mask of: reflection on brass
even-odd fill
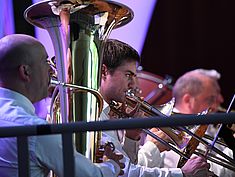
[[[96,121],[99,115],[99,105],[101,101],[94,94],[99,90],[100,84],[101,69],[103,48],[104,43],[113,29],[123,26],[133,19],[133,11],[123,4],[111,1],[99,0],[72,0],[68,1],[58,0],[45,0],[47,1],[42,1],[27,8],[24,14],[26,20],[33,25],[48,31],[54,47],[56,69],[55,76],[52,78],[57,79],[59,84],[55,90],[59,92],[58,96],[59,104],[53,107],[57,120],[54,122],[62,123],[80,121]],[[99,135],[94,132],[87,132],[85,133],[76,133],[74,140],[77,150],[90,159],[94,161],[94,157],[96,145],[99,140]],[[82,86],[85,91],[80,91]],[[79,87],[77,92],[75,87]]]

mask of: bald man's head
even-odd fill
[[[180,111],[184,113],[198,113],[209,108],[214,111],[215,110],[216,111],[218,107],[223,102],[223,98],[220,92],[221,92],[220,87],[218,83],[218,79],[220,78],[220,74],[215,70],[197,69],[196,70],[190,71],[186,73],[178,79],[177,80],[173,88],[173,96],[175,97],[176,101],[175,105],[177,109],[181,109]],[[190,108],[191,109],[186,109],[186,108]]]
[[[204,86],[205,86],[204,84],[209,80],[212,82],[217,82],[217,79],[218,81],[220,77],[220,73],[219,73],[215,70],[197,69],[190,71],[185,73],[185,74],[178,78],[173,88],[173,96],[179,101],[180,101],[184,94],[189,93],[193,96],[195,96],[199,94],[205,89]]]
[[[12,76],[17,71],[17,67],[21,64],[32,64],[33,60],[36,57],[32,57],[37,54],[38,47],[40,47],[44,48],[41,43],[40,43],[34,38],[30,36],[21,34],[12,34],[14,35],[10,35],[3,37],[0,41],[0,78],[3,79],[7,76]]]
[[[47,96],[47,92],[49,80],[49,66],[47,62],[48,55],[43,45],[36,39],[30,36],[22,34],[12,34],[0,39],[0,86],[6,88],[16,91],[26,96],[33,102],[37,101],[43,97]],[[36,90],[39,94],[34,94]]]

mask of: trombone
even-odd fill
[[[222,157],[219,157],[216,156],[211,153],[208,154],[207,159],[220,165],[224,166],[224,167],[229,169],[235,171],[235,160],[225,154],[217,148],[215,147],[210,143],[205,140],[204,139],[188,129],[184,127],[167,127],[169,128],[164,127],[159,128],[170,137],[170,138],[176,146],[180,149],[185,149],[188,144],[190,140],[194,139],[199,142],[216,153]],[[139,97],[135,95],[135,91],[131,90],[128,90],[126,94],[127,105],[134,107],[133,105],[137,104],[139,105],[139,109],[146,113],[149,116],[157,116],[166,117],[170,116],[173,109],[174,103],[174,98],[168,103],[164,104],[160,109],[158,109],[152,106],[145,101],[144,101]],[[147,129],[143,129],[143,131],[157,140],[158,140],[181,156],[185,163],[187,159],[189,159],[192,154],[186,154],[179,150],[174,147],[167,142],[161,139]],[[195,151],[191,153],[204,156],[205,155],[198,151],[200,150],[193,150]],[[207,114],[208,110],[207,110],[197,115]],[[202,136],[203,136],[208,126],[204,126],[204,132]],[[197,125],[196,128],[194,127],[192,128],[196,129],[199,127]],[[126,114],[121,116],[126,117]],[[217,158],[219,160],[214,160]],[[110,106],[111,108],[112,110],[112,106]],[[181,164],[184,165],[184,163]]]
[[[158,141],[160,142],[167,147],[171,149],[175,152],[179,154],[183,157],[187,159],[189,159],[188,157],[176,148],[168,143],[168,142],[162,139],[150,131],[151,130],[146,129],[142,129],[143,132],[152,137]],[[171,139],[174,144],[179,148],[186,145],[185,143],[180,136],[175,135],[172,131],[167,128],[162,127],[161,130],[167,134]],[[120,104],[113,100],[112,100],[110,104],[109,104],[112,111],[114,113],[120,117],[120,118],[129,117],[131,115],[123,111],[122,106],[122,104],[120,107]],[[149,112],[150,110],[154,112],[159,112],[159,114],[166,115],[162,113],[157,109],[156,108],[149,106],[151,105],[144,105],[147,106],[149,108]],[[129,103],[133,101],[134,100],[130,100],[127,96],[127,103]],[[142,110],[144,109],[140,106],[139,108]],[[173,100],[172,101],[173,103]]]

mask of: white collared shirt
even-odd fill
[[[53,170],[57,176],[62,177],[63,175],[63,168],[62,145],[61,135],[49,135],[47,136],[34,136],[28,138],[29,149],[30,167],[30,176],[35,177],[45,177],[49,174],[49,170]],[[48,124],[45,120],[40,118],[35,115],[34,107],[30,101],[23,95],[8,89],[2,88],[0,86],[0,126],[20,126],[29,125]],[[107,162],[98,164],[94,164],[83,155],[75,151],[74,153],[75,171],[75,177],[95,177],[93,176],[101,177],[105,176],[108,177],[112,177],[117,176],[120,170],[119,166],[115,162],[111,160]],[[17,147],[16,144],[16,138],[0,138],[0,177],[13,177],[18,176]]]

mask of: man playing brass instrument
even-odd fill
[[[102,70],[101,85],[100,91],[104,99],[105,103],[104,109],[100,117],[101,121],[102,120],[112,119],[117,117],[112,117],[113,114],[108,105],[113,100],[121,103],[125,103],[127,90],[132,89],[136,87],[136,68],[140,61],[140,58],[137,52],[133,48],[126,44],[120,41],[116,40],[108,40],[104,46],[104,50]],[[109,141],[113,142],[115,146],[117,151],[121,152],[124,156],[125,170],[124,176],[133,177],[142,176],[140,177],[149,176],[208,176],[208,170],[209,166],[206,162],[204,158],[200,157],[196,157],[188,161],[182,169],[176,168],[160,168],[156,167],[152,168],[147,168],[140,165],[136,164],[138,152],[140,134],[139,130],[131,130],[123,132],[117,131],[107,131],[102,133],[102,138],[104,142]],[[154,148],[158,148],[153,143]]]
[[[48,55],[43,45],[33,37],[27,35],[17,34],[13,34],[0,39],[0,116],[0,126],[22,126],[44,124],[48,124],[45,120],[36,116],[33,104],[34,103],[48,96],[48,86],[50,82],[50,67],[47,60]],[[29,146],[29,166],[30,176],[46,177],[51,169],[59,177],[65,176],[63,173],[63,159],[61,135],[49,135],[47,136],[34,136],[28,138]],[[105,154],[109,159],[103,163],[98,164],[94,164],[84,156],[74,150],[75,176],[80,177],[92,177],[96,176],[103,177],[117,176],[120,171],[119,165],[125,165],[118,161],[122,158],[122,155],[117,155],[108,148]],[[9,177],[18,176],[17,145],[16,138],[0,138],[0,176],[5,177]]]
[[[220,78],[220,74],[215,70],[196,69],[186,73],[180,77],[178,79],[175,84],[173,88],[173,98],[174,96],[176,101],[175,106],[173,110],[174,113],[189,114],[197,114],[209,108],[213,112],[217,112],[220,105],[223,101],[223,97],[220,92],[221,92],[220,87],[218,83],[218,79]],[[161,166],[169,168],[172,167],[176,167],[180,157],[179,155],[172,151],[168,152],[164,152],[161,154],[164,162],[164,165]],[[234,172],[224,167],[214,163],[210,161],[210,170],[214,172],[217,176],[235,176]],[[231,157],[232,157],[232,152],[229,148],[221,146],[216,144],[217,149],[218,148]],[[216,130],[213,125],[209,125],[206,133],[213,137],[215,136]],[[199,145],[198,149],[199,148],[205,150],[203,145]],[[146,147],[145,151],[149,152]],[[153,163],[149,165],[154,165]]]

